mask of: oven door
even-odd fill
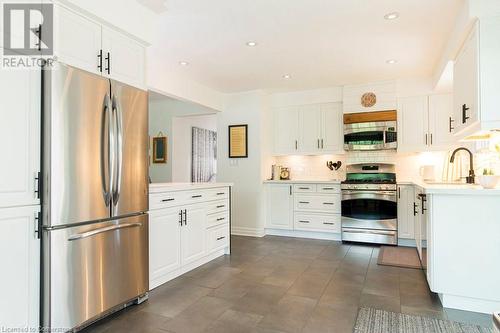
[[[397,231],[397,191],[378,191],[342,190],[342,228],[352,228],[365,229],[384,230]]]

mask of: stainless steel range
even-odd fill
[[[341,184],[342,196],[342,240],[356,242],[386,244],[397,245],[397,191],[395,165],[390,164],[355,164],[347,166],[347,171],[346,180]]]

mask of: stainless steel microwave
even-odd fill
[[[397,149],[397,121],[389,121],[385,122],[376,122],[362,123],[344,124],[344,149],[348,151],[365,150],[384,150]]]

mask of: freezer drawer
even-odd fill
[[[45,263],[44,276],[44,326],[54,329],[69,329],[80,326],[87,321],[98,318],[106,311],[146,293],[148,289],[148,218],[147,214],[117,220],[44,232],[44,259]]]

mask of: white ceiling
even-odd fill
[[[150,53],[167,63],[167,67],[183,72],[191,79],[222,92],[234,92],[258,89],[274,91],[298,90],[399,78],[426,77],[432,74],[463,0],[220,0],[166,0],[166,11],[162,12],[157,36]],[[384,15],[395,11],[400,13],[399,19],[390,21],[384,19]],[[244,44],[248,41],[256,41],[259,46],[249,47]],[[387,59],[397,59],[399,63],[392,65],[386,64]],[[190,66],[179,66],[179,61],[188,61]],[[286,73],[293,77],[288,80],[281,78]]]

